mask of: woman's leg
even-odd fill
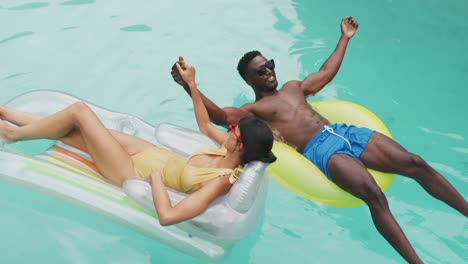
[[[125,179],[134,174],[134,170],[132,162],[129,155],[109,131],[104,126],[93,111],[84,102],[78,102],[57,113],[28,124],[18,127],[9,126],[5,122],[1,122],[0,129],[0,136],[12,141],[21,140],[45,138],[50,139],[60,139],[65,137],[71,132],[75,130],[79,130],[87,151],[91,156],[102,174],[110,181],[117,185],[121,185]]]
[[[108,129],[112,135],[119,143],[125,150],[130,156],[137,153],[148,149],[154,147],[154,145],[147,141],[121,132]],[[44,117],[39,115],[20,111],[2,106],[0,106],[0,119],[7,121],[18,126],[22,126],[27,125],[42,119]],[[66,144],[74,147],[83,151],[87,152],[86,146],[83,140],[81,133],[79,129],[75,129],[64,137],[60,138],[59,140]]]
[[[381,171],[394,173],[406,176],[415,180],[432,196],[444,202],[466,216],[468,216],[468,203],[456,189],[439,173],[435,170],[425,161],[419,156],[410,153],[395,141],[380,133],[373,133],[366,147],[361,155],[360,160],[364,163],[366,167]]]
[[[410,263],[423,263],[413,248],[397,222],[390,211],[386,197],[360,160],[344,154],[333,154],[328,162],[328,169],[334,183],[344,190],[361,199],[366,203],[369,209],[375,226],[379,232],[406,261]]]
[[[24,112],[19,111],[14,109],[8,108],[4,106],[0,106],[0,118],[1,120],[5,120],[18,126],[22,126],[39,120],[43,118],[42,116],[30,113]]]

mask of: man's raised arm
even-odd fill
[[[359,25],[351,16],[349,16],[342,19],[341,24],[341,35],[337,45],[334,51],[325,62],[321,67],[319,71],[308,76],[302,81],[300,86],[303,91],[305,96],[313,95],[320,91],[322,88],[332,80],[338,71],[342,63],[349,40],[353,37]]]
[[[237,124],[239,120],[243,117],[248,115],[249,113],[241,108],[229,107],[221,108],[200,92],[203,102],[207,110],[211,120],[214,124],[226,127],[231,124]],[[191,96],[190,88],[184,81],[180,75],[176,65],[179,64],[183,69],[185,62],[182,56],[179,56],[179,60],[173,65],[171,70],[171,74],[175,82],[182,86],[187,93]]]

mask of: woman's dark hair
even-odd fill
[[[241,158],[242,166],[252,161],[259,161],[269,163],[276,161],[276,157],[271,151],[273,144],[273,135],[271,130],[266,123],[262,120],[256,117],[245,117],[240,120],[238,124],[241,140],[243,144],[244,152]]]

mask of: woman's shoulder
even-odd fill
[[[224,155],[228,152],[227,151],[223,144],[222,146],[218,147],[203,147],[198,149],[193,155],[205,154],[216,155]]]

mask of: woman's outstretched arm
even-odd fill
[[[195,192],[191,194],[174,206],[171,205],[168,193],[164,184],[160,172],[154,172],[150,175],[152,188],[152,195],[155,208],[158,215],[160,224],[164,226],[178,223],[192,218],[200,214],[207,209],[211,202],[216,199],[219,195],[228,191],[232,185],[229,182],[228,176],[218,177],[211,181]]]

